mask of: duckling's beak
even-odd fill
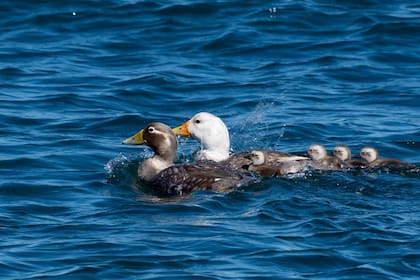
[[[245,159],[252,160],[252,158],[251,154],[248,154],[244,156]]]
[[[122,142],[122,144],[135,145],[140,145],[144,144],[143,135],[143,129],[136,134],[126,139]]]
[[[172,129],[173,132],[178,136],[191,137],[191,134],[189,130],[188,129],[190,122],[191,121],[188,121],[183,124],[177,127]]]

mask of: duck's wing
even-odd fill
[[[205,162],[199,162],[188,164],[174,165],[160,172],[153,180],[153,184],[157,192],[164,195],[183,195],[188,194],[196,190],[212,190],[220,192],[225,192],[250,183],[254,180],[252,177],[242,175],[241,173],[225,166],[217,163],[207,161]]]
[[[318,161],[314,160],[311,160],[310,163],[311,168],[315,170],[341,170],[351,168],[350,164],[346,162],[344,162],[337,158],[332,156],[328,156]]]
[[[278,167],[271,165],[250,165],[248,168],[249,171],[253,172],[258,175],[264,177],[274,177],[284,175],[279,173],[279,171],[280,171]]]
[[[350,165],[351,167],[356,168],[364,168],[368,166],[368,165],[367,161],[356,159],[352,159],[347,161]]]
[[[405,168],[414,168],[415,166],[409,163],[396,159],[379,159],[377,160],[376,161],[376,166],[389,166]]]
[[[230,168],[236,169],[238,170],[242,170],[252,164],[251,156],[250,158],[251,152],[249,151],[243,151],[245,152],[240,152],[232,154],[228,159],[221,163],[223,164]]]
[[[289,175],[290,174],[303,173],[307,171],[309,167],[310,161],[300,160],[298,161],[289,161],[277,163],[274,165],[266,165],[268,164],[260,165],[250,165],[248,170],[253,172],[261,176],[266,177],[273,177]]]
[[[291,154],[286,152],[274,150],[260,150],[265,153],[266,159],[266,163],[269,164],[277,164],[291,161],[306,160],[310,158]]]

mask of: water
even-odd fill
[[[186,198],[160,199],[134,186],[137,163],[152,154],[147,147],[124,147],[120,142],[152,121],[161,121],[175,127],[200,111],[209,111],[223,118],[230,129],[232,148],[236,151],[258,148],[271,148],[294,152],[303,151],[312,143],[322,143],[330,150],[337,144],[348,144],[356,154],[365,144],[377,147],[383,157],[396,158],[420,165],[419,69],[420,5],[414,1],[279,1],[275,2],[243,1],[85,1],[66,3],[58,1],[3,1],[0,13],[0,118],[0,210],[0,278],[5,279],[155,279],[179,277],[185,279],[416,279],[420,273],[420,195],[418,174],[368,172],[312,174],[302,178],[282,178],[268,179],[228,194],[197,192]],[[185,161],[198,146],[195,141],[182,139],[178,156]]]

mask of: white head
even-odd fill
[[[199,141],[201,145],[201,150],[197,154],[199,159],[204,159],[218,161],[226,160],[229,156],[230,142],[228,129],[222,120],[213,114],[205,112],[200,112],[182,125],[173,129],[176,135],[186,136],[190,136]]]
[[[314,160],[319,161],[317,160],[321,160],[327,157],[327,153],[325,147],[321,145],[317,144],[313,144],[308,148],[307,152],[310,157]]]
[[[364,159],[369,163],[373,162],[374,161],[378,158],[378,153],[376,149],[372,147],[365,147],[361,149],[360,156]]]
[[[351,153],[350,148],[344,145],[338,145],[334,148],[333,153],[333,155],[339,159],[343,161],[350,160],[351,158]]]
[[[261,151],[253,150],[250,155],[251,159],[253,163],[253,165],[263,165],[265,162],[265,156],[263,152]]]

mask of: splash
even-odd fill
[[[261,102],[256,105],[255,109],[251,111],[246,115],[242,115],[235,119],[230,129],[231,135],[232,147],[234,151],[246,150],[248,149],[266,147],[268,143],[267,135],[273,136],[277,139],[284,136],[286,124],[282,124],[281,128],[276,130],[275,136],[270,128],[270,124],[272,124],[271,116],[275,115],[278,108],[274,102]]]
[[[129,156],[128,156],[121,153],[112,159],[107,162],[104,167],[105,171],[110,175],[111,174],[116,170],[118,169],[127,167],[129,162],[133,160],[130,160]]]
[[[118,154],[115,158],[111,159],[104,165],[104,169],[107,173],[106,178],[109,183],[118,184],[120,183],[125,184],[131,184],[137,180],[137,171],[139,163],[145,158],[147,158],[153,155],[153,151],[145,150],[139,154],[133,155],[127,155],[122,153]]]

